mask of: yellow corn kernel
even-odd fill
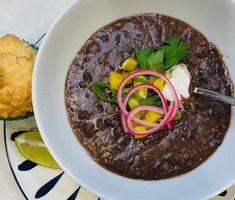
[[[145,115],[145,121],[151,122],[154,123],[158,122],[163,116],[162,114],[152,111],[147,111],[147,113]]]
[[[145,99],[147,97],[148,93],[148,88],[144,87],[139,89],[138,89],[136,93],[137,93],[137,94],[140,98],[141,99]],[[136,86],[145,83],[143,82],[134,81],[134,86]],[[148,81],[146,77],[144,76],[139,76],[135,77],[141,79],[146,80],[146,83]]]
[[[129,97],[128,104],[130,108],[131,109],[132,109],[139,105],[139,103],[136,99],[131,97],[130,99]]]
[[[139,100],[135,100],[137,99],[131,97],[128,101],[128,104],[131,110],[135,108],[136,106],[140,105],[138,101]],[[146,111],[144,110],[141,111],[135,114],[135,117],[139,119],[141,119],[145,117]]]
[[[133,121],[131,123],[133,128],[137,127],[138,126],[140,125],[138,124]]]
[[[150,74],[149,79],[149,81],[152,85],[154,82],[157,78],[156,76],[151,76]]]
[[[135,114],[134,116],[139,119],[143,119],[144,118],[147,111],[143,110],[144,111],[141,111]]]
[[[165,81],[164,80],[160,78],[156,78],[156,79],[153,84],[155,86],[161,90],[162,91],[165,85]]]
[[[140,119],[143,119],[144,118],[147,111],[145,110],[143,110],[139,112],[140,116]]]
[[[147,127],[143,126],[136,126],[134,129],[138,131],[146,131],[147,129]],[[143,136],[134,135],[134,139],[141,139],[147,137],[145,135]]]
[[[111,89],[116,90],[118,90],[118,88],[123,79],[122,73],[121,75],[120,73],[113,71],[111,71],[109,75],[109,81]]]
[[[148,111],[141,111],[137,113],[133,116],[139,119],[143,119],[145,117],[145,113]],[[140,126],[139,124],[134,122],[135,121],[130,122],[132,123],[132,125],[134,128]]]
[[[127,83],[126,82],[126,86],[129,86],[133,84],[133,79],[129,79]],[[122,73],[123,79],[127,77],[129,74],[128,72],[123,71]]]
[[[134,116],[139,119],[141,118],[141,116],[140,112],[139,112],[134,115]]]
[[[136,126],[134,129],[138,131],[146,131],[148,128],[145,126],[144,126],[138,125],[140,126]]]
[[[121,67],[119,68],[125,70],[130,72],[135,70],[138,64],[137,60],[131,57],[128,58],[123,62]]]

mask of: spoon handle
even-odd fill
[[[230,104],[234,106],[235,106],[235,98],[231,96],[224,95],[217,92],[212,91],[205,89],[196,87],[194,90],[194,93],[200,94],[214,99],[220,101]]]

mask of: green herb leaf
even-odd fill
[[[122,90],[122,94],[125,94],[132,88],[128,87],[130,88],[125,88]]]
[[[150,96],[145,99],[142,99],[140,102],[140,104],[142,104],[155,105],[160,106],[159,101],[158,103],[159,97],[160,96],[154,95],[152,96]]]
[[[175,116],[173,120],[174,121],[180,121],[182,119],[182,115],[180,111],[178,111]]]
[[[117,91],[112,89],[111,88],[108,84],[108,86],[111,91],[113,97],[116,101]]]
[[[156,67],[150,67],[150,69],[153,69],[158,71],[164,73],[165,69],[165,67],[163,63],[158,64]]]
[[[136,77],[135,76],[134,81],[144,83],[148,82],[148,80],[140,77]]]
[[[164,51],[162,50],[158,50],[157,52],[153,53],[148,57],[147,62],[148,65],[150,69],[163,69],[164,71],[163,59],[164,61]]]
[[[137,106],[139,105],[138,99],[137,101],[135,98],[131,97],[130,99],[129,97],[128,104],[130,108],[131,109],[132,109]]]
[[[112,104],[116,104],[117,103],[116,98],[116,91],[112,90],[111,89],[109,85],[107,83],[99,81],[95,81],[97,82],[94,82],[91,88],[92,90],[99,98]],[[112,95],[112,97],[109,97],[109,93],[113,94]]]
[[[165,69],[169,68],[170,67],[179,63],[179,61],[185,58],[187,58],[186,57],[188,53],[188,47],[186,43],[179,38],[177,37],[173,37],[171,38],[167,38],[169,39],[165,40],[164,45],[159,48],[159,50],[163,50],[164,52],[164,59]]]
[[[134,48],[135,58],[136,56],[137,61],[141,68],[148,68],[148,65],[147,60],[149,56],[153,53],[153,49],[151,48],[146,48],[142,50],[137,50],[139,49]]]

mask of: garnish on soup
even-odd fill
[[[150,47],[142,50],[134,49],[135,58],[131,57],[127,58],[121,65],[118,71],[111,71],[109,74],[109,83],[101,82],[97,81],[93,83],[92,90],[98,97],[112,104],[117,103],[119,107],[121,117],[120,117],[124,131],[133,134],[135,139],[143,138],[160,130],[167,126],[170,130],[172,127],[172,123],[181,119],[181,117],[176,117],[176,114],[181,115],[179,111],[179,99],[181,99],[181,94],[185,98],[189,97],[188,91],[190,83],[190,75],[185,64],[179,64],[179,62],[187,57],[188,49],[187,45],[184,41],[177,37],[172,37],[164,41],[163,45],[155,49]]]

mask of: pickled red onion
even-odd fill
[[[121,111],[120,116],[120,118],[123,129],[125,133],[128,133],[128,129],[126,125],[126,120],[125,116]]]
[[[168,78],[164,75],[154,70],[148,69],[141,69],[133,72],[128,75],[121,83],[118,89],[117,96],[117,100],[121,113],[121,121],[125,132],[129,131],[132,135],[148,135],[153,133],[161,129],[166,125],[171,126],[171,123],[179,108],[179,102],[176,91],[171,83]],[[165,98],[159,89],[153,85],[149,83],[141,84],[134,87],[126,94],[122,102],[122,91],[127,82],[131,79],[140,75],[151,75],[156,76],[164,80],[169,87],[171,91],[174,101],[170,102],[169,110],[167,102]],[[163,108],[158,107],[150,105],[141,105],[136,107],[128,113],[126,109],[127,104],[128,100],[133,93],[142,87],[146,87],[152,89],[157,92],[162,102]],[[165,115],[163,119],[160,123],[154,123],[143,121],[133,116],[143,110],[151,110]],[[144,126],[151,128],[151,129],[144,131],[137,131],[133,128],[131,122],[133,121]]]
[[[129,113],[126,119],[126,125],[129,132],[134,135],[148,135],[156,132],[160,130],[169,122],[169,118],[170,118],[174,109],[174,103],[171,103],[170,107],[169,108],[169,112],[166,113],[163,119],[160,123],[156,123],[156,126],[153,128],[149,130],[143,131],[138,131],[134,129],[131,123],[132,119],[134,115],[142,110],[148,110],[156,112],[158,112],[158,107],[150,105],[140,105],[136,107],[132,110]]]
[[[159,108],[159,113],[162,114],[166,113],[168,111],[168,107],[167,102],[165,98],[159,89],[153,85],[149,83],[143,83],[145,84],[141,84],[134,87],[130,90],[128,92],[125,96],[123,101],[124,109],[127,112],[123,112],[126,116],[128,113],[126,109],[127,104],[128,100],[134,92],[141,88],[146,87],[155,91],[159,96],[161,100],[163,105],[163,109]],[[135,117],[134,116],[132,120],[138,124],[141,125],[149,127],[155,127],[156,124],[154,123],[144,121],[139,119]]]

